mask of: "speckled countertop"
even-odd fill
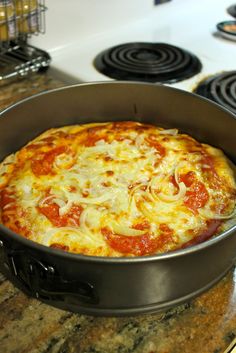
[[[134,317],[116,318],[101,318],[75,314],[54,308],[28,297],[15,287],[0,274],[0,353],[119,353],[222,353],[236,336],[236,271],[231,270],[217,285],[196,299],[188,303],[162,313]],[[57,80],[49,72],[0,88],[0,110],[18,100],[41,91],[64,85],[62,81]]]

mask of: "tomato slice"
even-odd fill
[[[106,240],[111,248],[121,253],[126,254],[132,254],[136,256],[139,256],[152,254],[164,248],[165,245],[173,241],[172,236],[173,232],[169,228],[167,232],[167,228],[162,230],[160,235],[155,238],[151,238],[149,234],[144,234],[140,236],[127,236],[123,235],[113,234],[111,230],[107,228],[102,228],[102,234],[105,236]]]
[[[65,215],[61,216],[59,213],[59,207],[57,204],[49,201],[48,203],[44,203],[43,206],[37,208],[44,216],[46,216],[49,221],[56,227],[75,226],[79,226],[80,224],[80,214],[81,214],[83,210],[82,206],[78,205],[73,205],[70,209]]]
[[[66,152],[68,147],[64,146],[59,146],[47,152],[40,154],[31,160],[31,168],[35,176],[48,175],[53,175],[53,163],[56,157],[61,154]]]
[[[184,204],[190,209],[195,212],[197,211],[197,209],[204,207],[207,202],[209,199],[209,195],[207,190],[205,186],[202,182],[198,181],[194,181],[190,188],[189,189],[186,193]]]

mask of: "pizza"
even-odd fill
[[[0,223],[22,236],[49,247],[80,254],[92,256],[140,256],[170,252],[200,243],[218,234],[227,227],[235,218],[236,186],[232,169],[226,157],[220,150],[197,141],[187,134],[179,133],[177,129],[165,129],[152,125],[129,121],[123,121],[68,126],[50,129],[34,139],[14,154],[7,156],[0,165]]]

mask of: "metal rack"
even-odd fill
[[[17,78],[23,77],[39,70],[44,70],[49,66],[51,59],[48,53],[27,43],[29,37],[33,35],[38,35],[45,32],[45,10],[46,12],[45,0],[0,0],[0,84],[4,84]]]

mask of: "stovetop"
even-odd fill
[[[55,48],[49,51],[52,57],[52,67],[67,77],[79,82],[98,81],[106,81],[115,79],[99,72],[95,67],[94,60],[101,52],[111,47],[123,45],[130,42],[163,43],[170,45],[176,46],[190,52],[198,58],[202,64],[202,68],[200,72],[191,77],[175,83],[167,83],[168,85],[190,91],[194,89],[199,82],[210,75],[214,75],[226,71],[235,70],[235,65],[236,43],[221,37],[217,32],[216,28],[216,24],[222,20],[233,19],[228,13],[227,8],[232,4],[232,0],[223,0],[219,1],[207,0],[201,0],[197,1],[189,0],[174,0],[159,6],[154,13],[144,18],[133,21],[128,25],[117,27],[113,30],[107,31],[82,39],[78,41],[68,42],[68,45]]]

